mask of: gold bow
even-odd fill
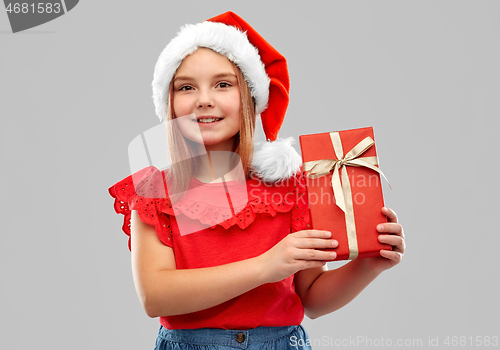
[[[308,172],[307,177],[313,179],[328,175],[333,168],[331,181],[336,205],[345,213],[345,217],[349,250],[349,261],[358,257],[358,249],[351,188],[350,182],[345,165],[351,166],[366,167],[375,171],[384,177],[387,182],[387,179],[380,169],[375,165],[379,165],[377,156],[369,157],[359,157],[375,143],[373,139],[368,136],[360,142],[344,156],[341,140],[338,132],[330,132],[330,137],[337,159],[327,159],[305,162],[303,165],[303,170]],[[340,182],[339,170],[341,171],[342,183]]]

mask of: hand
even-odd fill
[[[381,250],[380,253],[381,257],[378,257],[365,259],[370,265],[372,269],[378,272],[381,272],[390,268],[400,263],[403,258],[406,246],[405,243],[405,237],[402,226],[398,222],[397,214],[392,210],[384,207],[382,210],[383,214],[388,218],[388,222],[377,225],[377,231],[381,233],[378,238],[381,243],[392,245],[392,250]]]
[[[264,270],[267,275],[265,279],[268,283],[280,281],[292,275],[301,270],[324,266],[326,262],[336,259],[336,253],[332,251],[321,251],[316,249],[335,248],[338,246],[338,241],[331,239],[331,233],[326,231],[314,230],[303,230],[288,235],[272,248],[260,256]]]

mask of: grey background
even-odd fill
[[[404,225],[408,247],[403,264],[385,272],[349,305],[331,315],[302,322],[314,341],[326,340],[331,346],[314,349],[333,348],[336,342],[359,337],[372,341],[372,345],[361,342],[347,347],[373,348],[382,341],[421,339],[427,349],[430,336],[442,346],[447,336],[473,336],[498,336],[499,293],[498,276],[499,261],[497,155],[500,79],[500,1],[342,1],[316,2],[254,1],[184,2],[156,1],[82,1],[72,11],[54,21],[15,35],[11,34],[6,12],[0,11],[1,220],[0,349],[25,349],[37,346],[46,349],[153,349],[159,320],[148,318],[140,305],[133,284],[126,236],[121,232],[122,216],[115,215],[108,187],[128,175],[127,144],[140,133],[158,124],[151,98],[152,73],[158,54],[184,23],[195,23],[231,9],[249,22],[288,59],[291,81],[291,101],[281,137],[373,126],[382,168],[394,189],[384,188],[386,204],[395,209]]]

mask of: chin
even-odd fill
[[[204,144],[206,148],[230,148],[231,151],[234,144],[234,137],[233,137],[226,139],[207,137],[206,139],[204,136],[203,140],[203,144]]]
[[[208,137],[203,137],[203,144],[206,146],[213,146],[218,144],[224,141],[218,138]]]

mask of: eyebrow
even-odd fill
[[[225,78],[229,77],[236,78],[236,76],[234,73],[226,72],[222,73],[220,73],[213,76],[213,78],[217,78],[215,79],[221,78]],[[173,81],[175,82],[179,80],[191,80],[195,78],[188,76],[176,76]]]

